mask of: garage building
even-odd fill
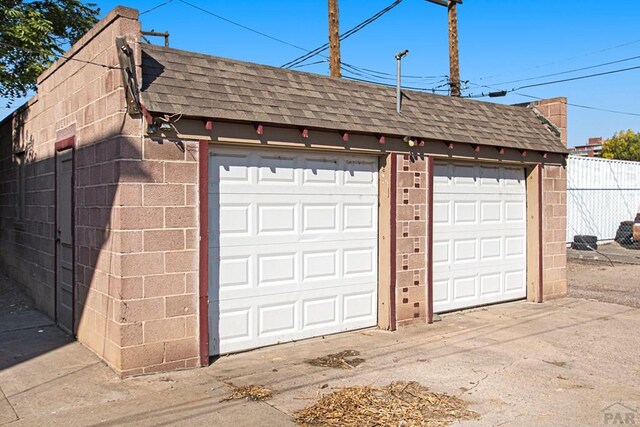
[[[508,106],[404,90],[401,113],[397,113],[394,89],[281,69],[142,43],[137,10],[117,7],[64,56],[40,77],[38,95],[2,122],[0,268],[25,287],[39,307],[123,375],[208,365],[210,357],[289,341],[375,326],[390,330],[413,323],[431,323],[438,314],[505,301],[524,300],[537,302],[566,295],[565,225],[566,209],[566,99],[558,98],[521,106]]]

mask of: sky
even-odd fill
[[[531,101],[530,96],[543,98],[563,96],[569,98],[568,129],[569,146],[586,144],[588,137],[610,137],[617,131],[629,129],[640,131],[640,34],[637,30],[640,4],[637,0],[592,0],[570,1],[548,0],[465,0],[458,8],[459,50],[461,80],[468,82],[462,96],[479,96],[490,91],[518,89],[507,96],[490,101],[511,104]],[[170,47],[275,66],[280,66],[327,42],[327,0],[233,0],[184,0],[219,17],[215,17],[179,0],[149,0],[132,2],[103,0],[92,0],[100,7],[102,17],[118,4],[140,9],[143,30],[169,31]],[[347,70],[342,75],[373,81],[395,84],[395,54],[406,49],[410,52],[403,60],[403,85],[440,90],[449,71],[447,9],[424,0],[405,0],[367,27],[341,42],[341,56]],[[343,33],[391,4],[392,0],[339,0],[340,28]],[[326,56],[315,56],[297,70],[323,74],[330,73]],[[634,67],[638,69],[579,80],[519,89],[523,85],[541,83]],[[3,118],[13,109],[3,108],[0,113]],[[162,38],[151,38],[151,43],[162,44]],[[568,73],[564,72],[586,67],[594,68]],[[608,112],[583,107],[619,111]]]

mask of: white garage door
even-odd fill
[[[499,167],[448,163],[436,163],[434,168],[433,245],[433,306],[436,313],[526,297],[526,193],[524,172],[522,168]]]
[[[246,149],[216,149],[209,153],[209,304],[210,354],[219,354],[376,325],[377,319],[377,210],[378,199],[377,158],[336,154],[315,154],[286,151]]]

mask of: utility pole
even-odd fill
[[[452,96],[461,97],[461,88],[459,64],[458,39],[457,20],[457,4],[462,4],[462,0],[425,0],[438,5],[448,7],[449,48],[450,75],[449,77],[450,95]]]
[[[330,55],[330,73],[331,77],[341,78],[341,66],[340,49],[339,26],[339,21],[338,0],[328,0],[329,33]]]
[[[448,0],[448,16],[449,38],[450,83],[449,81],[450,89],[450,95],[456,97],[461,97],[461,88],[459,64],[458,37],[457,22],[457,0]]]

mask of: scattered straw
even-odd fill
[[[353,356],[360,356],[359,352],[355,350],[346,350],[341,352],[320,357],[308,360],[306,362],[314,366],[328,367],[346,369],[351,369],[363,363],[365,360],[361,358],[356,358]]]
[[[448,425],[457,420],[478,418],[478,414],[467,409],[467,403],[457,397],[431,392],[416,382],[394,382],[385,387],[360,386],[344,388],[322,396],[313,406],[298,411],[294,414],[297,424],[301,426],[401,426],[405,427],[418,426],[440,427]]]
[[[270,399],[272,396],[272,390],[262,386],[258,385],[252,385],[236,387],[232,384],[228,383],[226,384],[234,388],[233,392],[227,397],[221,400],[221,402],[239,399],[245,399],[255,401],[262,401]]]

